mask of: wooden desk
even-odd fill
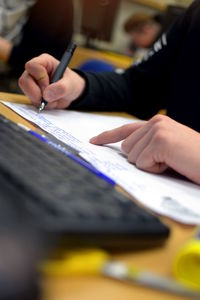
[[[113,300],[134,300],[180,300],[184,298],[172,295],[153,290],[135,285],[130,285],[100,277],[87,277],[63,278],[43,278],[41,282],[43,293],[42,300]],[[125,253],[118,255],[114,255],[114,257],[139,268],[143,268],[166,276],[170,276],[172,271],[172,266],[174,259],[176,253],[193,234],[195,229],[192,227],[180,225],[165,218],[162,220],[167,223],[171,228],[171,236],[163,247],[153,249],[144,251],[138,251],[129,253]],[[14,121],[23,123],[30,126],[31,128],[35,128],[9,109],[0,104],[0,112]],[[27,103],[29,102],[27,98],[23,96],[0,93],[0,99],[23,103]]]

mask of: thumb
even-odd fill
[[[44,89],[43,94],[44,99],[49,102],[55,101],[63,98],[67,96],[67,91],[66,82],[63,77],[63,79],[60,80],[56,82],[49,85]]]
[[[53,86],[53,88],[50,86],[49,86],[45,88],[43,92],[43,97],[47,102],[51,102],[56,100],[57,96],[55,95],[57,95],[56,90]]]

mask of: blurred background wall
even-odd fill
[[[187,7],[193,0],[118,0],[92,0],[94,7],[96,2],[99,7],[104,7],[105,11],[110,9],[112,12],[113,24],[111,32],[110,40],[92,39],[91,46],[95,47],[99,49],[105,49],[123,53],[125,48],[128,43],[128,39],[127,35],[123,32],[123,25],[125,21],[132,13],[143,12],[147,13],[150,15],[160,12],[164,11],[168,4],[175,5]],[[74,0],[75,15],[74,34],[74,38],[79,44],[84,46],[87,45],[87,37],[83,34],[82,29],[83,24],[82,23],[83,18],[88,19],[88,22],[92,20],[97,24],[99,19],[99,14],[104,13],[104,20],[106,19],[106,15],[104,11],[97,8],[92,14],[88,11],[88,16],[84,17],[82,14],[86,12],[83,6],[88,3],[88,7],[90,6],[89,4],[90,0]],[[100,25],[99,32],[100,32],[102,28],[102,24],[98,24]]]

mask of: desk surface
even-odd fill
[[[118,300],[131,300],[135,299],[146,300],[179,300],[183,299],[182,297],[171,295],[135,285],[130,285],[114,281],[100,277],[90,277],[65,278],[43,278],[41,283],[43,292],[42,300],[91,300],[113,299]],[[114,255],[114,258],[119,259],[134,266],[159,273],[167,276],[171,276],[173,261],[176,253],[193,234],[195,228],[178,224],[163,217],[163,221],[167,223],[171,228],[171,236],[163,247],[153,249],[144,251],[138,251],[127,253],[123,253],[119,255]],[[0,104],[0,113],[14,121],[23,123],[29,127],[34,128],[31,124],[24,120],[9,109]],[[0,99],[20,103],[29,103],[25,96],[0,93]]]

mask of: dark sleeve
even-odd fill
[[[140,118],[146,119],[157,113],[161,109],[166,108],[166,105],[171,83],[171,79],[178,55],[185,38],[190,19],[191,9],[181,16],[169,31],[161,37],[159,41],[155,43],[153,47],[143,61],[137,63],[129,68],[122,74],[117,74],[113,72],[99,73],[80,73],[86,79],[87,85],[85,92],[80,98],[73,102],[70,108],[79,110],[108,111],[122,111],[130,113]]]

